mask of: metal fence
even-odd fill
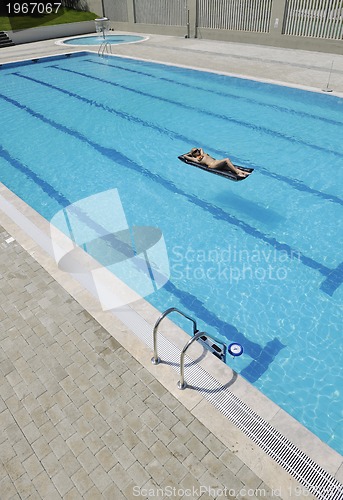
[[[283,29],[283,34],[289,35],[310,37],[326,39],[342,40],[343,36],[343,0],[287,0]]]
[[[118,29],[121,23],[121,29],[181,35],[183,28],[189,37],[198,36],[233,41],[254,43],[319,50],[343,53],[343,0],[86,0],[90,2],[102,2],[105,13]]]
[[[273,0],[199,0],[198,5],[198,27],[207,28],[231,30],[267,33],[269,33],[272,3]]]
[[[107,17],[118,22],[128,22],[128,9],[127,0],[117,0],[113,1],[105,1],[105,13]]]
[[[135,23],[137,23],[176,26],[185,26],[187,21],[186,19],[187,15],[187,0],[134,0]]]

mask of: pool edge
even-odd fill
[[[280,466],[258,446],[222,415],[204,398],[190,389],[181,392],[177,387],[178,375],[166,364],[155,366],[150,363],[151,348],[138,339],[136,334],[128,329],[119,318],[114,319],[113,314],[99,310],[99,306],[93,296],[68,274],[58,269],[56,263],[32,236],[3,210],[3,200],[22,215],[22,226],[27,219],[35,227],[49,237],[48,231],[49,223],[41,216],[2,184],[0,184],[0,222],[10,235],[71,295],[162,384],[225,444],[229,447],[233,436],[240,442],[240,449],[236,455],[268,484],[276,490],[280,484],[280,473],[283,477],[285,490],[289,489],[290,476],[283,467],[280,472]],[[237,381],[230,386],[230,391],[275,428],[289,439],[321,467],[335,477],[342,473],[343,465],[341,456],[241,377],[238,376]],[[232,378],[232,370],[210,354],[198,363],[205,371],[214,377],[220,384],[224,384]],[[160,313],[142,298],[136,303],[130,305],[132,309],[151,330]],[[180,349],[190,337],[170,321],[166,320],[167,327],[162,330],[163,335]],[[225,421],[229,435],[222,434]],[[201,354],[198,347],[196,351],[197,356]]]
[[[155,59],[116,53],[107,53],[100,56],[103,57],[118,57],[118,58],[134,60],[180,68],[220,75],[246,80],[295,89],[322,95],[328,95],[343,99],[343,92],[333,90],[329,92],[322,88],[282,81],[282,80],[249,76],[241,73],[230,72],[222,70],[217,70],[209,68],[196,66],[187,65],[179,63]],[[58,52],[42,56],[32,59],[27,59],[11,60],[0,63],[0,67],[13,65],[27,62],[28,64],[40,60],[47,60],[58,57],[76,55],[91,54],[99,56],[98,52],[99,46],[77,46],[70,45],[69,52]],[[135,35],[145,36],[147,38],[136,42],[132,42],[116,45],[128,45],[143,42],[150,38],[150,35],[135,33]],[[53,43],[59,47],[68,47],[59,39],[54,39]]]

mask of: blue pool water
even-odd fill
[[[0,105],[3,122],[0,150],[0,180],[48,220],[69,204],[110,189],[117,189],[129,226],[149,226],[159,228],[167,245],[171,279],[164,286],[146,298],[161,311],[175,305],[197,319],[200,328],[227,342],[240,342],[244,348],[244,355],[228,362],[235,370],[332,447],[342,453],[342,299],[343,295],[342,222],[343,100],[336,97],[191,70],[114,57],[100,58],[89,53],[70,57],[52,58],[36,64],[13,64],[1,69]],[[180,162],[177,156],[198,145],[216,157],[230,156],[234,162],[256,169],[251,177],[237,184]]]
[[[88,46],[101,45],[104,41],[108,42],[112,45],[126,43],[130,43],[139,41],[144,40],[144,37],[133,35],[106,35],[105,39],[101,36],[94,35],[92,36],[75,37],[63,41],[64,44],[76,46]]]

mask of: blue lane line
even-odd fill
[[[57,86],[32,77],[15,72],[13,75],[33,82],[59,92],[73,98],[91,105],[92,106],[98,108],[115,115],[121,118],[138,124],[142,126],[150,128],[158,132],[168,136],[175,139],[187,142],[192,141],[188,137],[173,131],[165,128],[161,128],[157,125],[134,116],[127,113],[97,102],[91,99],[82,96],[76,93],[62,88]]]
[[[271,104],[244,96],[240,96],[227,92],[219,91],[209,88],[202,87],[193,83],[190,84],[185,82],[176,81],[170,78],[157,76],[143,71],[122,66],[118,62],[115,64],[111,64],[112,59],[106,59],[106,62],[102,62],[89,59],[86,59],[86,62],[103,66],[108,67],[108,66],[131,73],[140,75],[161,81],[163,81],[193,90],[195,89],[213,94],[223,98],[231,98],[235,100],[239,100],[245,102],[259,105],[264,107],[274,109],[294,115],[298,117],[300,116],[306,118],[317,120],[326,124],[331,124],[337,126],[342,126],[343,122],[338,121],[324,117],[320,117],[303,111],[298,111],[275,104]],[[199,78],[199,71],[188,69],[185,71],[193,73],[195,72]],[[228,78],[232,78],[236,80],[240,79],[236,77],[225,77]],[[131,60],[126,63],[128,64],[132,64]],[[121,58],[119,62],[123,62]]]
[[[244,345],[246,352],[254,361],[258,360],[258,366],[260,366],[261,374],[268,369],[269,364],[274,360],[280,349],[284,347],[276,338],[267,344],[268,347],[263,348],[258,344],[249,340],[244,334],[238,331],[236,327],[217,318],[212,312],[208,311],[202,302],[190,293],[181,290],[169,281],[163,286],[167,291],[178,299],[180,303],[207,324],[215,327],[218,331],[232,339],[239,341]],[[6,161],[41,188],[48,196],[55,200],[64,208],[70,208],[77,212],[77,216],[81,218],[98,232],[99,235],[103,234],[103,228],[98,226],[94,221],[90,220],[88,216],[75,206],[65,197],[58,192],[48,183],[41,178],[29,168],[10,155],[11,154],[0,146],[0,156]],[[245,368],[245,377],[253,383],[256,375],[256,369],[251,374],[248,368]],[[122,251],[128,258],[132,258],[132,247],[128,245],[126,248],[121,246]],[[103,239],[107,239],[112,244],[110,240],[114,235],[106,235]],[[150,276],[154,285],[155,283],[152,270],[150,268]],[[68,226],[72,235],[72,232],[68,217],[66,217]]]
[[[172,294],[179,299],[180,303],[189,311],[194,313],[195,317],[199,318],[207,324],[212,326],[229,340],[235,341],[241,343],[244,347],[245,351],[253,360],[241,373],[249,382],[253,383],[267,371],[269,366],[274,360],[280,351],[286,347],[277,337],[267,343],[263,348],[258,344],[250,340],[234,326],[220,319],[212,312],[208,310],[200,300],[189,293],[185,291],[180,291],[172,282],[168,281],[164,286],[168,293]]]
[[[215,118],[241,126],[281,139],[297,144],[311,148],[315,150],[334,155],[340,158],[343,158],[343,154],[336,151],[321,147],[315,144],[311,144],[301,140],[273,130],[263,126],[259,126],[216,113],[187,104],[178,102],[168,98],[154,95],[147,92],[131,88],[112,81],[93,76],[90,76],[74,70],[60,67],[56,65],[49,66],[68,73],[76,74],[83,77],[87,77],[133,93],[156,100],[170,104],[199,113],[203,121],[204,114]]]
[[[254,360],[249,366],[244,369],[243,375],[252,383],[266,371],[281,349],[284,347],[277,338],[267,344],[264,348],[248,339],[231,324],[221,321],[212,313],[205,308],[204,304],[195,297],[187,292],[179,290],[175,285],[168,281],[165,287],[172,294],[179,299],[181,303],[190,311],[194,311],[196,315],[202,319],[205,323],[213,326],[229,339],[233,339],[242,343],[248,355]],[[71,206],[71,202],[48,183],[42,179],[30,169],[14,158],[0,146],[0,155],[15,168],[23,173],[43,189],[47,194],[58,202],[63,207]],[[24,105],[18,106],[28,111]],[[35,112],[29,113],[39,118]],[[151,272],[152,283],[154,283],[153,276]]]
[[[235,327],[219,320],[211,313],[204,308],[203,304],[201,304],[201,315],[207,317],[207,324],[214,324],[220,330],[227,333],[231,338],[242,342],[247,348],[247,353],[255,359],[242,373],[248,380],[252,382],[258,378],[267,368],[269,363],[273,360],[275,356],[284,346],[276,339],[268,343],[265,348],[261,349],[257,344],[250,343]],[[189,299],[185,301],[185,293],[177,289],[174,285],[168,282],[169,292],[179,296],[183,301],[188,309],[192,310],[191,305],[195,305],[195,298],[188,293]],[[42,183],[47,193],[51,195],[54,190],[50,185],[40,179],[35,173],[24,167],[24,174],[31,173],[30,177],[38,184]],[[326,281],[329,281],[336,269],[330,272]],[[13,160],[17,169],[20,165],[18,161]],[[267,175],[276,176],[266,171]],[[10,156],[2,155],[8,160]],[[65,198],[64,202],[70,203]],[[61,194],[56,192],[58,197]],[[319,196],[323,193],[318,192]],[[197,315],[198,310],[194,311]]]
[[[6,161],[10,164],[16,169],[23,173],[26,177],[30,179],[44,191],[48,196],[52,198],[63,208],[71,204],[71,203],[64,195],[57,191],[47,182],[42,179],[34,172],[11,155],[7,150],[3,149],[0,144],[0,156]]]
[[[61,88],[49,83],[15,72],[13,74],[19,77],[57,91],[64,94],[108,112],[116,115],[123,119],[137,123],[142,126],[150,128],[170,137],[190,144],[194,144],[194,140],[188,137],[173,131],[166,128],[162,128],[154,124],[124,112],[115,109],[79,95],[79,94]],[[263,167],[257,167],[262,174],[272,178],[286,183],[293,188],[341,205],[343,206],[343,200],[336,196],[319,191],[311,188],[300,181],[283,176],[269,171]],[[227,154],[221,150],[214,149],[213,147],[209,147],[216,155],[224,157]],[[87,75],[83,75],[89,78],[93,78]],[[250,165],[253,166],[256,168],[256,165]],[[54,67],[54,69],[60,69],[55,67]]]
[[[324,276],[328,276],[331,270],[323,265],[293,249],[289,245],[279,243],[275,238],[269,237],[240,219],[230,215],[220,208],[216,207],[205,201],[198,198],[194,195],[184,192],[172,182],[144,168],[113,148],[109,148],[99,145],[77,131],[69,128],[52,120],[11,98],[0,94],[0,98],[25,111],[56,129],[76,138],[82,142],[86,143],[92,147],[101,154],[111,160],[135,171],[141,173],[170,191],[174,194],[179,194],[204,210],[211,213],[216,219],[223,220],[239,228],[251,236],[267,243],[277,250],[284,252],[292,259],[295,255],[299,256],[301,261],[308,267],[315,269],[322,273]]]
[[[131,246],[117,238],[115,234],[104,234],[105,232],[104,228],[92,219],[81,209],[77,207],[63,195],[57,191],[47,182],[40,177],[28,167],[19,161],[0,145],[0,156],[17,170],[21,172],[43,190],[48,196],[56,201],[62,207],[68,229],[73,241],[78,244],[73,235],[72,227],[64,208],[69,208],[71,212],[76,214],[76,216],[92,229],[112,248],[114,243],[119,250],[128,258],[135,256],[131,247]],[[136,258],[135,263],[136,270],[137,269],[144,272],[145,268],[145,263],[141,258]],[[155,286],[154,276],[150,268],[150,275],[153,282],[153,286]]]
[[[321,290],[331,296],[332,296],[335,291],[343,284],[343,262],[336,267],[338,268],[333,269],[328,276],[322,283],[320,287]]]
[[[337,196],[332,194],[324,193],[326,192],[319,191],[308,186],[301,181],[295,179],[289,178],[280,174],[276,174],[267,170],[263,167],[257,167],[259,172],[268,177],[276,179],[278,181],[283,182],[295,189],[321,198],[325,200],[330,201],[343,206],[343,200]]]
[[[303,264],[308,267],[317,270],[325,277],[329,276],[332,270],[309,257],[294,249],[287,244],[281,243],[274,238],[266,235],[254,227],[239,219],[227,213],[220,208],[212,205],[204,200],[201,200],[194,195],[185,192],[179,188],[172,182],[156,174],[149,171],[118,151],[113,148],[109,148],[99,145],[77,131],[69,128],[50,119],[13,99],[1,94],[0,98],[21,109],[38,119],[60,131],[69,135],[89,145],[102,155],[123,166],[144,175],[153,181],[159,184],[174,194],[178,194],[185,198],[193,204],[212,214],[215,218],[226,222],[235,227],[237,227],[247,234],[268,244],[277,250],[284,252],[292,259],[296,255]]]
[[[130,121],[133,121],[147,127],[151,128],[169,136],[188,143],[194,145],[194,139],[161,127],[128,114],[103,105],[81,96],[73,92],[68,91],[36,79],[22,75],[19,73],[15,73],[16,75],[46,86],[54,89],[83,101],[88,102],[95,106],[106,110]],[[337,196],[316,190],[306,185],[301,181],[271,172],[265,168],[257,165],[251,162],[246,162],[246,165],[257,169],[261,174],[285,183],[289,185],[293,188],[341,205],[343,206],[343,200]],[[98,80],[104,83],[113,83],[100,78],[73,71],[75,73],[85,78],[94,79]],[[228,154],[224,151],[208,146],[207,149],[211,149],[216,156],[224,157]],[[66,71],[54,64],[53,68],[62,71]],[[121,87],[128,90],[130,90],[125,87]],[[203,146],[206,150],[206,145]]]
[[[249,381],[254,382],[265,372],[280,350],[285,347],[276,337],[263,348],[257,344],[250,341],[240,332],[234,326],[224,322],[215,316],[212,312],[208,311],[202,302],[190,293],[180,290],[172,283],[169,280],[165,286],[167,290],[175,296],[186,306],[188,310],[192,311],[206,323],[212,325],[227,336],[240,342],[245,346],[247,354],[254,360],[242,373]],[[28,168],[12,157],[1,148],[0,152],[3,157],[39,185],[52,197],[58,200],[62,206],[70,205],[70,201],[54,189]],[[163,186],[175,193],[175,187],[172,183],[144,169],[116,151],[108,148],[105,149],[93,143],[94,148],[111,159],[114,152],[116,160],[127,167],[140,172],[158,182],[162,181]],[[33,116],[61,131],[69,134],[84,142],[93,144],[77,132],[72,131],[34,111],[28,107],[12,99],[0,94],[0,98],[23,110]],[[188,195],[177,188],[176,191],[197,204],[208,209],[217,217],[215,208],[209,204],[204,202],[200,202],[196,197]],[[229,220],[239,226],[241,221],[237,221],[234,217],[228,216]],[[280,249],[284,250],[287,246],[279,244]]]

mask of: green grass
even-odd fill
[[[91,12],[81,11],[65,8],[61,8],[57,14],[51,14],[39,16],[31,16],[27,15],[8,17],[0,16],[0,31],[6,31],[33,28],[39,26],[48,26],[52,25],[88,21],[93,20],[99,16]]]

